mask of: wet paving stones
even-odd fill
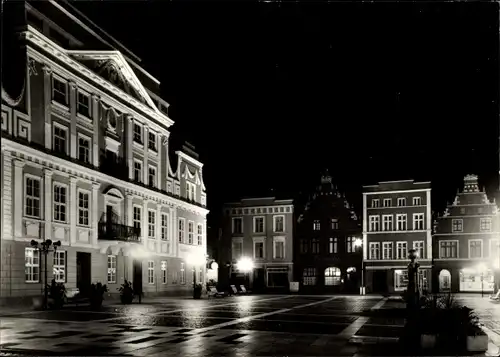
[[[363,325],[356,333],[357,336],[382,337],[398,338],[403,332],[403,327],[381,326],[371,326]]]
[[[296,322],[272,321],[261,319],[263,320],[252,320],[248,322],[241,323],[223,328],[241,330],[271,331],[291,333],[300,333],[323,334],[336,334],[343,330],[346,327],[342,325],[337,325],[317,323],[303,323],[297,324]]]

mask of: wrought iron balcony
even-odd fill
[[[134,242],[141,243],[141,232],[140,228],[128,226],[121,224],[109,222],[99,222],[98,227],[98,238],[104,240],[116,240],[130,242]]]

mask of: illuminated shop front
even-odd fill
[[[394,291],[403,291],[407,289],[408,283],[408,269],[395,269],[394,272]],[[423,291],[428,289],[428,269],[419,269],[419,281],[418,285]]]
[[[494,291],[495,282],[494,281],[494,271],[490,269],[472,268],[465,268],[460,270],[460,282],[459,288],[460,292],[469,292]]]

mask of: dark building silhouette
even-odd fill
[[[361,278],[362,250],[360,245],[361,241],[361,223],[352,207],[332,181],[330,174],[326,171],[321,178],[321,183],[307,203],[303,211],[298,218],[294,254],[295,280],[300,282],[300,291],[323,292],[357,292],[360,284]]]

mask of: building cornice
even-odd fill
[[[397,190],[379,191],[363,192],[363,195],[375,195],[390,194],[407,193],[426,192],[430,192],[432,188],[413,188],[415,189]]]
[[[204,164],[181,151],[176,151],[175,153],[181,158],[186,161],[187,161],[196,166],[199,168],[202,168]]]
[[[83,174],[85,179],[92,181],[102,181],[111,183],[116,182],[127,192],[141,192],[144,197],[149,198],[153,197],[163,204],[176,206],[199,215],[205,216],[210,212],[205,208],[196,206],[183,201],[160,192],[154,191],[145,187],[139,186],[131,183],[102,173],[98,171],[49,154],[40,151],[33,148],[2,137],[1,145],[2,151],[8,149],[16,153],[46,161],[56,165],[64,167],[73,172],[74,175]]]

